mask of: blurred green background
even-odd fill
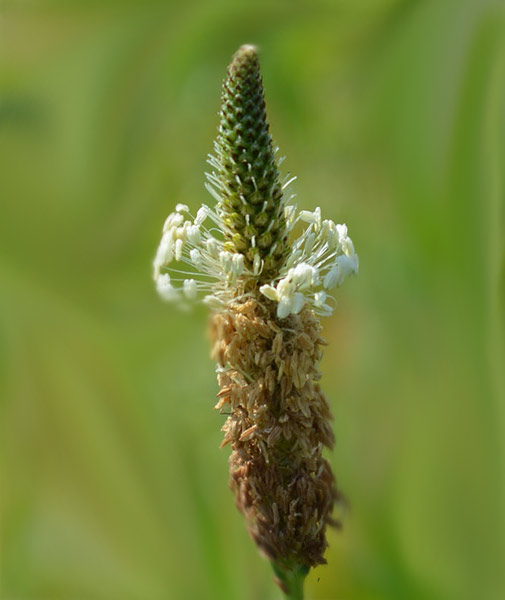
[[[227,449],[219,450],[223,418],[213,410],[217,385],[205,335],[207,318],[204,309],[181,313],[157,299],[151,279],[151,264],[165,217],[179,201],[193,208],[212,200],[203,189],[205,162],[215,134],[221,82],[231,55],[243,43],[257,43],[260,48],[272,134],[293,175],[299,204],[308,210],[320,205],[326,217],[347,223],[361,260],[361,274],[339,291],[339,310],[323,324],[329,344],[322,366],[324,387],[335,415],[336,449],[330,458],[351,506],[341,533],[329,532],[328,565],[312,572],[307,583],[308,599],[370,600],[411,599],[497,600],[505,597],[505,10],[503,2],[483,0],[315,0],[79,2],[3,1],[0,16],[0,266],[1,600],[276,600],[281,596],[272,583],[269,565],[258,556],[227,487]]]

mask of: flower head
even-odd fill
[[[154,275],[160,295],[168,301],[182,301],[200,298],[210,306],[222,306],[234,299],[259,292],[278,304],[277,315],[281,318],[298,313],[305,304],[310,305],[317,314],[331,315],[333,298],[328,292],[341,285],[347,276],[357,273],[359,262],[346,226],[322,219],[320,208],[298,211],[296,205],[286,205],[284,193],[292,178],[282,183],[266,116],[262,84],[255,46],[246,45],[240,48],[233,58],[223,87],[219,126],[214,155],[208,157],[213,172],[207,174],[207,188],[216,200],[214,208],[203,204],[194,217],[186,205],[178,204],[165,221],[162,237],[154,263]],[[294,227],[304,228],[298,238],[293,236]],[[164,273],[171,273],[170,288]]]
[[[303,226],[303,232],[289,243],[290,254],[276,270],[265,279],[265,260],[258,252],[251,261],[244,252],[233,251],[227,241],[227,236],[233,236],[232,231],[225,221],[219,206],[213,209],[203,204],[194,218],[186,206],[178,205],[176,212],[170,214],[165,223],[164,231],[154,263],[154,275],[160,295],[167,300],[194,300],[200,293],[205,303],[213,305],[224,305],[231,300],[251,293],[256,287],[262,295],[278,303],[277,315],[281,318],[298,313],[306,303],[319,315],[329,315],[333,310],[331,303],[334,299],[330,292],[341,285],[347,277],[358,272],[359,260],[345,225],[339,225],[330,220],[322,220],[319,207],[313,212],[305,210],[297,211],[296,206],[288,205],[284,207],[283,216],[284,228],[288,237],[297,224]],[[172,278],[167,280],[164,271],[172,272]],[[166,290],[166,281],[170,281],[170,294]]]
[[[317,315],[329,315],[336,304],[331,292],[358,269],[358,259],[345,225],[323,219],[319,206],[314,211],[300,210],[283,195],[292,178],[280,178],[275,149],[269,132],[256,48],[243,45],[233,57],[223,87],[219,126],[206,187],[217,201],[213,208],[203,204],[194,216],[186,205],[178,204],[165,221],[162,237],[154,262],[154,277],[159,294],[167,301],[185,303],[199,298],[213,309],[210,327],[220,389],[217,410],[227,409],[223,443],[231,444],[230,481],[239,510],[244,514],[250,534],[273,565],[280,587],[292,597],[300,597],[298,592],[309,567],[325,562],[326,526],[335,523],[331,516],[334,505],[342,498],[328,462],[323,456],[323,449],[333,447],[330,408],[320,387],[318,365],[322,355],[321,327]]]

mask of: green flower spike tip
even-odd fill
[[[225,249],[244,254],[248,266],[253,267],[255,259],[263,263],[262,280],[277,272],[282,265],[289,250],[287,243],[287,228],[284,216],[283,187],[280,182],[277,163],[267,120],[261,75],[256,47],[244,44],[235,54],[228,69],[228,75],[223,86],[218,136],[215,145],[215,156],[209,160],[214,172],[208,175],[211,191],[218,201],[218,208],[227,227]]]

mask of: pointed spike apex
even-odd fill
[[[257,48],[249,43],[240,47],[232,57],[222,89],[220,119],[215,147],[215,160],[211,163],[215,170],[211,178],[219,194],[219,210],[229,229],[225,234],[236,251],[245,255],[247,268],[253,269],[251,249],[257,247],[256,241],[261,239],[265,242],[259,249],[260,259],[264,260],[270,253],[271,245],[278,244],[275,258],[261,274],[260,279],[274,278],[284,263],[289,252],[285,239],[287,226],[284,216],[284,198],[273,143],[269,132]],[[268,227],[275,235],[264,237]],[[253,229],[246,224],[254,222],[258,226]],[[265,218],[255,221],[261,212]]]
[[[231,64],[233,64],[235,60],[241,57],[247,56],[252,58],[257,57],[258,53],[258,47],[252,44],[244,44],[237,50],[232,59]]]

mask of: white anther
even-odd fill
[[[323,230],[325,223],[327,228],[326,235],[326,239],[329,249],[333,250],[337,248],[339,241],[339,237],[338,232],[336,226],[334,222],[330,220],[323,222]]]
[[[201,267],[202,259],[201,252],[197,249],[195,248],[190,251],[190,258],[192,263],[197,267]]]
[[[339,238],[339,242],[342,243],[347,237],[347,226],[344,224],[336,224],[336,229],[338,233]]]
[[[177,239],[175,243],[175,257],[177,261],[181,261],[184,243],[185,242],[181,239]]]
[[[188,300],[193,300],[196,298],[197,292],[197,287],[196,283],[194,279],[185,279],[183,285],[183,290],[185,295]]]
[[[215,238],[211,237],[209,239],[208,237],[206,244],[207,250],[211,257],[217,259],[219,254],[219,246],[218,242]]]
[[[161,298],[167,301],[172,301],[178,298],[176,289],[171,285],[169,274],[162,274],[157,278],[156,283],[156,287],[157,291]]]
[[[342,251],[349,257],[355,256],[355,252],[353,243],[351,239],[351,238],[348,237],[343,240],[341,244],[342,248]]]
[[[300,312],[304,305],[306,300],[304,295],[300,292],[296,292],[294,295],[293,299],[292,312],[293,314],[297,314]]]
[[[242,254],[238,253],[234,253],[232,259],[232,268],[233,272],[236,277],[240,276],[243,273],[244,269],[244,257]]]
[[[197,212],[197,214],[194,223],[197,227],[198,226],[207,218],[209,209],[206,205],[202,205],[202,206]]]
[[[262,261],[259,254],[254,255],[253,266],[253,274],[256,275],[260,274],[260,273],[262,269]]]
[[[326,292],[322,291],[315,293],[314,300],[314,306],[319,308],[323,306],[326,300],[327,296]]]
[[[346,277],[352,274],[357,274],[359,264],[357,255],[354,255],[351,257],[344,255],[340,255],[342,256],[337,257],[335,261],[337,265],[338,264],[342,271],[344,276]]]
[[[303,290],[307,289],[310,287],[319,283],[319,274],[318,270],[314,267],[306,263],[299,263],[292,271],[293,280],[297,286],[298,289]]]
[[[188,235],[188,240],[194,245],[198,245],[201,241],[201,233],[199,227],[195,225],[190,225],[188,228],[187,237]]]
[[[311,224],[315,223],[317,218],[315,213],[310,211],[305,210],[301,210],[299,214],[299,218],[303,221]]]
[[[259,290],[263,295],[271,300],[275,301],[279,301],[279,296],[277,291],[276,288],[271,285],[267,284],[262,286],[261,286]]]
[[[328,272],[324,277],[323,284],[324,288],[328,289],[332,289],[339,285],[343,282],[344,278],[342,271],[339,264],[335,264]]]
[[[232,269],[232,264],[233,258],[231,253],[227,251],[221,251],[219,254],[219,259],[224,271],[227,273],[230,273]]]
[[[183,223],[184,219],[183,215],[182,215],[178,213],[171,213],[166,219],[163,227],[163,231],[164,233],[168,231],[169,229],[178,227],[179,226]]]
[[[296,284],[293,280],[293,269],[290,269],[287,276],[279,281],[277,288],[278,294],[280,298],[285,297],[292,296],[296,289]]]
[[[187,239],[188,226],[180,226],[175,229],[174,235],[175,239],[184,241],[185,242]]]
[[[284,318],[288,316],[292,312],[294,300],[293,296],[285,296],[280,298],[277,309],[277,314],[278,318]]]

